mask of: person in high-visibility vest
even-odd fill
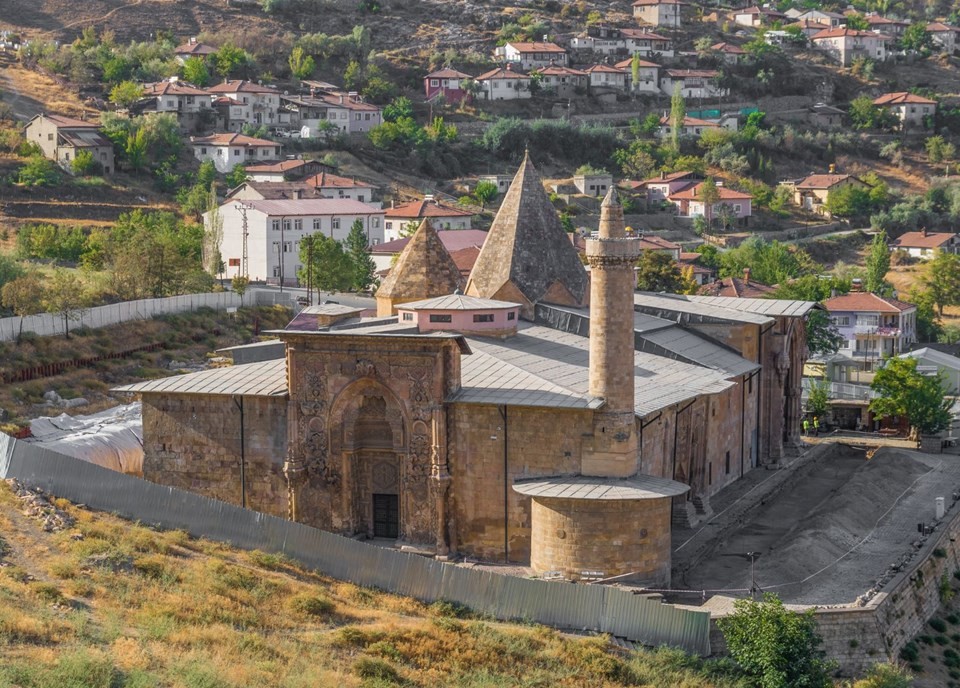
[[[814,434],[815,436],[819,436],[819,420],[817,416],[813,416],[813,422]]]
[[[810,432],[810,423],[809,419],[805,418],[804,418],[802,426],[803,426],[803,434],[807,436],[809,436]]]

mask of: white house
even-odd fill
[[[886,93],[873,101],[873,105],[886,109],[899,119],[903,126],[924,126],[925,118],[935,116],[937,107],[937,101],[907,92]]]
[[[613,184],[613,178],[611,174],[605,172],[597,174],[575,174],[573,178],[573,182],[579,193],[586,196],[601,197],[605,196],[608,190]]]
[[[385,212],[385,223],[384,236],[386,241],[392,241],[401,237],[401,231],[411,225],[418,226],[424,219],[428,219],[433,227],[437,229],[471,229],[472,213],[437,202],[432,196],[426,196],[425,199],[401,204],[393,204]]]
[[[214,96],[223,128],[232,131],[240,131],[244,124],[274,126],[279,123],[278,112],[280,101],[280,92],[276,89],[246,80],[230,80],[207,88],[206,91]]]
[[[679,28],[681,24],[681,8],[684,3],[679,0],[634,0],[633,5],[633,14],[635,18],[647,24],[672,28]]]
[[[687,116],[685,116],[681,128],[680,137],[699,137],[706,129],[719,129],[720,125],[717,123]],[[660,125],[657,131],[658,138],[668,138],[672,136],[673,130],[673,124],[669,116],[663,116],[660,120]]]
[[[275,142],[239,134],[222,133],[204,137],[191,137],[191,144],[196,158],[201,161],[209,160],[213,161],[217,170],[223,173],[229,173],[236,165],[276,160],[281,157],[281,145]]]
[[[533,97],[529,87],[530,81],[530,76],[513,70],[510,64],[505,67],[499,67],[478,76],[475,81],[480,84],[482,97],[488,100],[501,100],[528,99]]]
[[[733,11],[733,19],[736,24],[752,28],[758,28],[763,25],[772,23],[776,21],[783,21],[789,17],[785,14],[766,7],[753,6],[749,8]]]
[[[207,91],[173,77],[161,82],[144,84],[141,104],[136,108],[142,112],[170,113],[176,116],[182,129],[192,131],[198,129],[206,117],[213,117],[213,96]]]
[[[284,285],[296,285],[297,271],[302,264],[299,257],[300,243],[304,237],[319,233],[342,242],[347,237],[355,221],[361,221],[368,238],[368,245],[373,246],[383,242],[384,211],[351,199],[305,199],[301,200],[229,200],[218,208],[223,230],[220,248],[222,259],[227,266],[227,278],[246,274],[254,282],[280,283],[281,277]],[[248,265],[243,266],[242,262],[245,222],[247,234]],[[203,215],[205,226],[209,227],[212,215],[209,211]]]
[[[192,37],[185,43],[178,46],[174,49],[174,57],[183,65],[189,58],[195,57],[204,61],[217,52],[216,48],[209,45],[197,42],[196,38]]]
[[[527,71],[537,68],[544,67],[554,64],[563,66],[568,64],[568,58],[566,50],[553,42],[509,42],[496,49],[496,56],[507,63],[519,66],[520,70]]]
[[[370,204],[379,209],[382,204],[372,199],[378,187],[352,179],[326,173],[322,173],[301,181],[274,181],[262,182],[251,179],[229,192],[228,198],[242,200],[321,199],[348,199]]]
[[[681,94],[684,98],[709,98],[727,96],[730,90],[720,86],[715,82],[720,73],[716,70],[667,69],[660,77],[660,89],[664,94],[673,95],[676,84],[680,84]]]
[[[484,181],[492,183],[497,186],[498,194],[502,195],[508,190],[515,175],[509,174],[491,174],[489,175],[478,175],[478,181]]]
[[[642,57],[648,57],[653,55],[665,57],[673,57],[675,53],[672,41],[664,36],[639,29],[623,29],[621,33],[624,41],[624,48],[629,55],[638,54]]]
[[[810,39],[814,47],[818,48],[843,66],[849,66],[858,58],[862,57],[884,62],[886,58],[886,43],[892,39],[888,36],[870,31],[864,31],[845,28],[833,28],[816,33]]]
[[[960,235],[954,232],[935,233],[924,230],[905,233],[896,239],[890,246],[891,250],[904,250],[912,257],[926,260],[935,257],[938,252],[943,252],[955,254],[960,253]]]
[[[944,52],[953,55],[956,49],[958,33],[960,33],[960,28],[955,27],[941,22],[934,22],[927,25],[926,29],[927,33],[931,35],[933,42],[941,47]]]
[[[624,53],[633,54],[638,54],[645,57],[656,54],[660,56],[673,57],[674,53],[671,39],[642,29],[599,27],[589,27],[587,31],[571,39],[571,49],[583,51],[591,51],[600,55],[609,56],[619,56]]]
[[[612,89],[620,91],[627,91],[628,75],[624,70],[610,65],[603,64],[599,64],[588,67],[586,71],[589,76],[589,84],[591,89]]]
[[[550,93],[559,97],[569,97],[585,93],[588,83],[588,76],[587,72],[563,66],[552,65],[535,71],[540,75],[542,88]]]
[[[659,82],[659,75],[660,65],[644,60],[638,58],[637,63],[637,78],[635,82],[633,79],[633,58],[628,58],[615,64],[615,67],[621,70],[626,74],[627,86],[630,91],[640,93],[660,93]]]

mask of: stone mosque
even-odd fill
[[[685,296],[635,292],[634,266],[640,254],[640,238],[625,231],[623,211],[614,189],[603,199],[599,231],[587,241],[588,272],[560,223],[532,161],[525,155],[466,284],[429,222],[421,224],[377,293],[377,317],[360,317],[360,310],[335,304],[307,308],[275,336],[283,342],[282,357],[131,385],[118,390],[139,393],[143,402],[144,478],[353,537],[375,539],[431,557],[515,563],[552,578],[615,577],[645,585],[670,585],[672,526],[691,526],[711,515],[710,496],[757,467],[774,464],[797,447],[801,372],[807,355],[805,321],[812,302]]]

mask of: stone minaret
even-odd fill
[[[634,321],[633,298],[635,283],[634,266],[641,253],[640,239],[627,237],[622,210],[615,187],[611,187],[602,204],[598,238],[586,240],[586,254],[591,268],[589,390],[591,396],[602,398],[606,404],[595,414],[592,450],[585,452],[582,464],[582,474],[594,476],[623,477],[634,475],[638,469],[634,401]]]

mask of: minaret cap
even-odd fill
[[[615,187],[611,185],[604,199],[601,204],[601,214],[599,224],[598,237],[602,239],[617,239],[626,237],[623,214],[623,209],[621,204]]]

